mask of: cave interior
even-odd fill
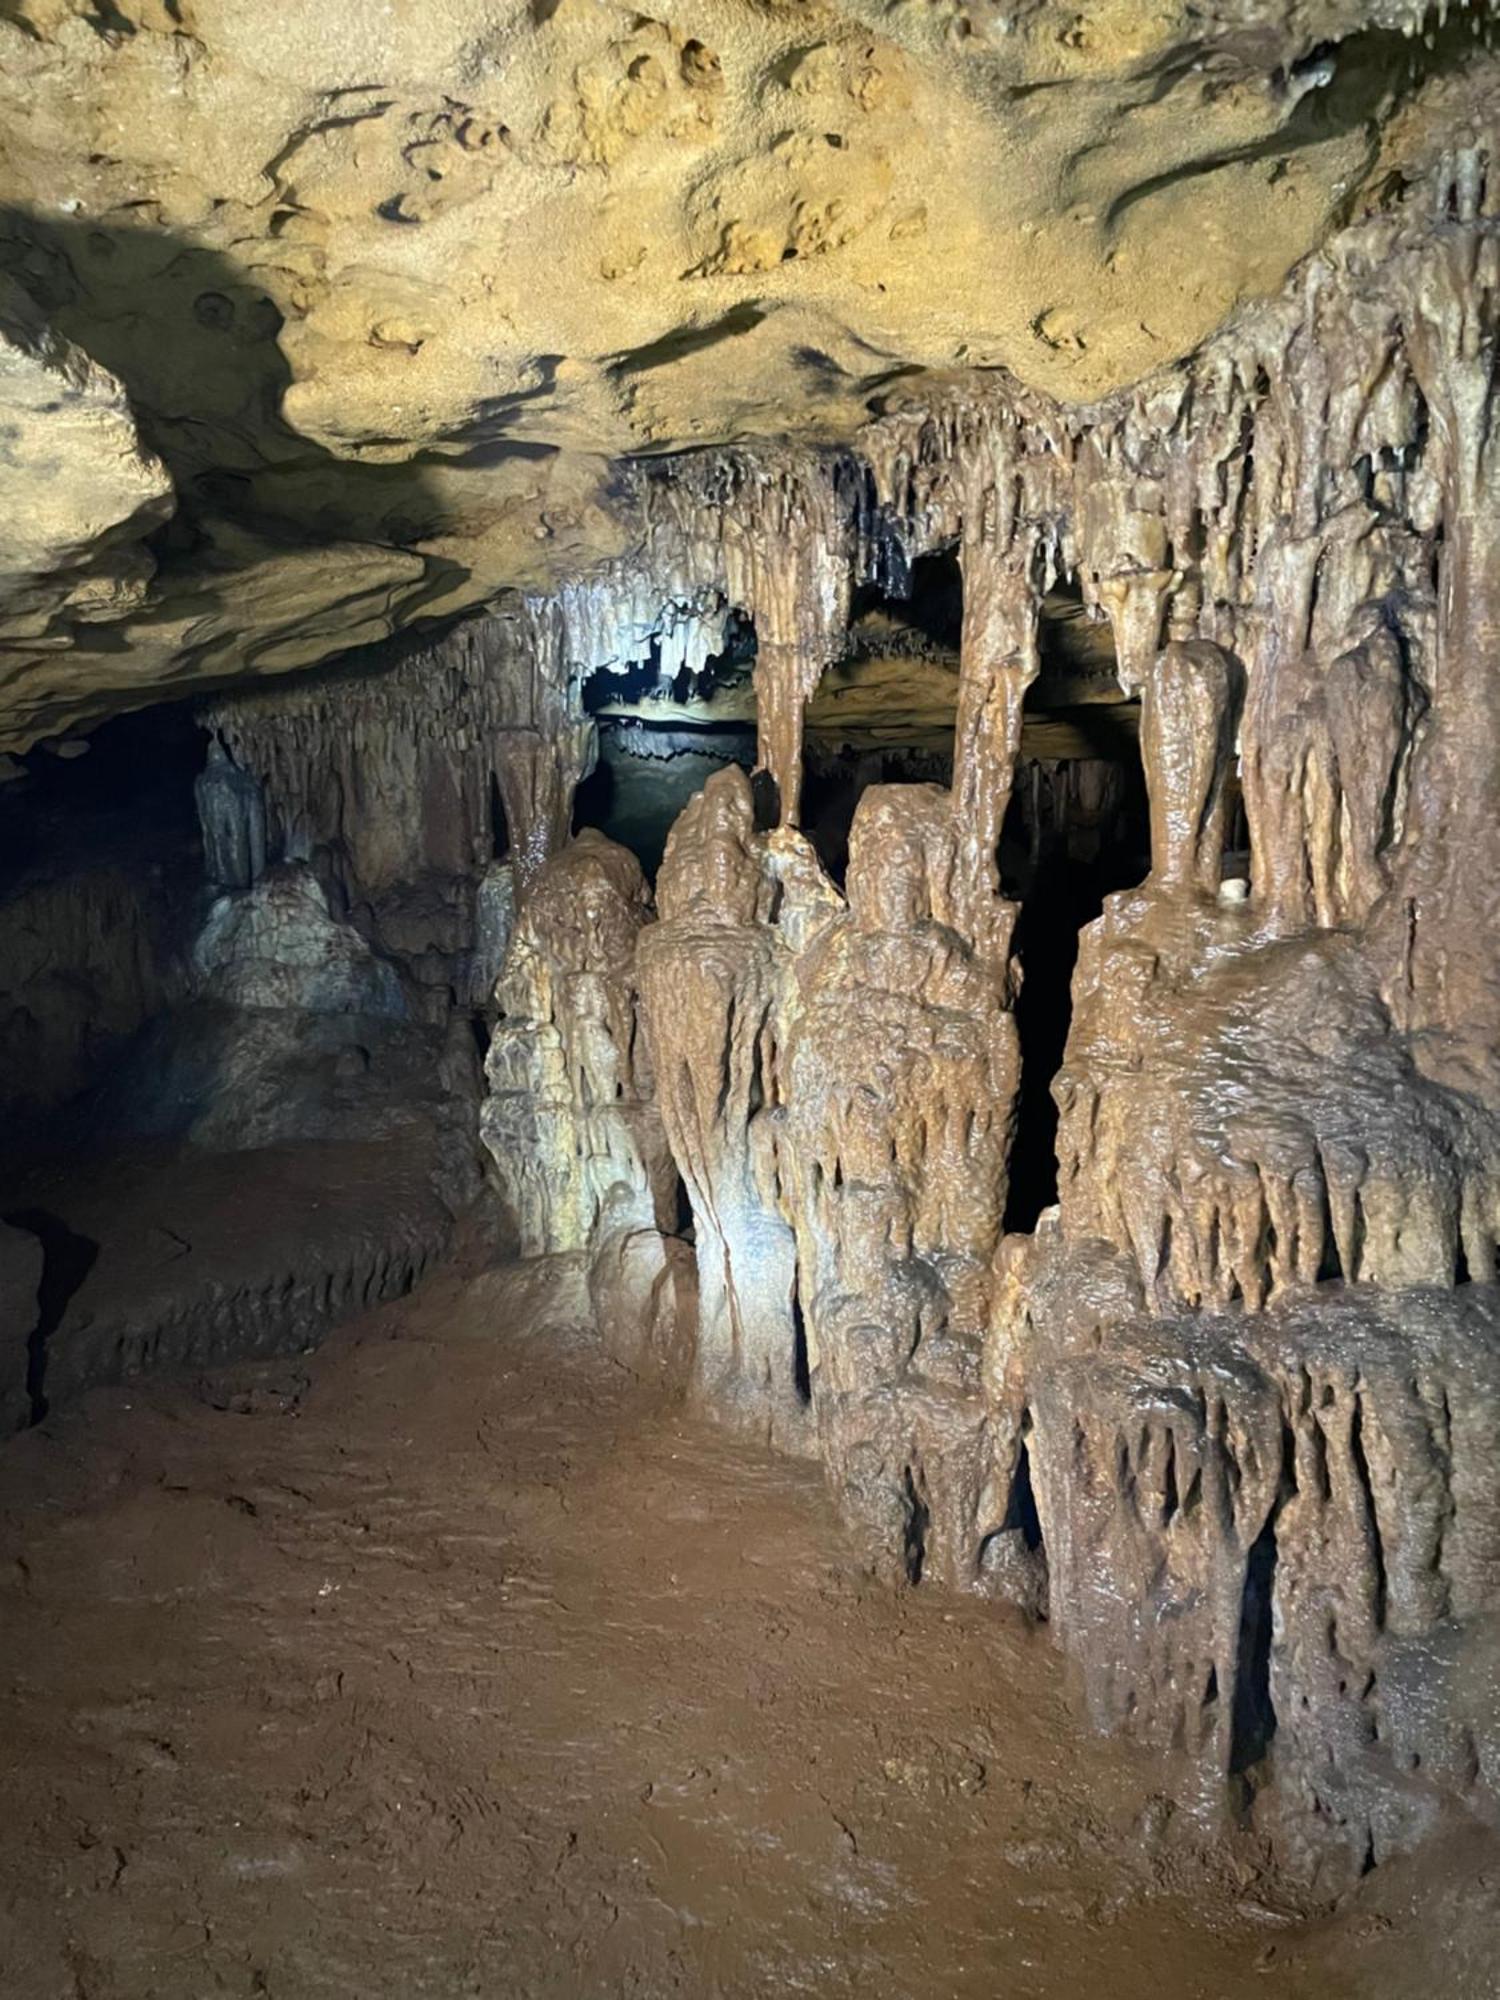
[[[388,102],[342,86],[278,159],[259,313],[205,219],[165,263],[166,207],[83,231],[82,196],[44,225],[33,188],[0,233],[0,354],[24,444],[49,421],[83,426],[95,516],[62,529],[63,452],[15,465],[16,559],[0,569],[0,1475],[11,1781],[53,1791],[0,1845],[6,1994],[844,1992],[1062,1995],[1121,1952],[1121,1990],[1489,1995],[1500,1937],[1500,493],[1500,200],[1489,5],[1340,22],[1216,27],[1158,66],[1119,54],[1142,156],[1108,220],[1169,293],[1192,289],[1144,214],[1163,195],[1203,222],[1204,301],[1228,252],[1199,182],[1253,170],[1291,210],[1325,166],[1334,192],[1282,259],[1244,274],[1162,357],[1121,334],[1114,377],[1072,307],[1029,315],[1034,367],[962,343],[941,367],[849,334],[812,346],[825,270],[858,236],[839,129],[776,140],[756,170],[805,176],[783,224],[714,223],[692,270],[728,304],[620,352],[534,347],[522,387],[471,398],[467,429],[400,433],[474,355],[433,376],[421,284],[394,279],[358,374],[320,284],[343,193],[387,238],[441,230],[502,171],[613,173],[643,131],[692,148],[734,112],[710,41],[634,16],[532,143],[446,98],[398,154],[422,172],[372,204]],[[0,6],[29,62],[168,59],[207,90],[186,12]],[[212,1735],[251,1696],[212,1676],[245,1632],[262,1648],[270,1819],[215,1888],[213,1819],[253,1823]],[[1151,118],[1191,73],[1233,139],[1178,167]],[[181,417],[139,344],[178,277],[193,288]],[[615,1681],[690,1774],[644,1778],[600,1737]],[[781,53],[758,87],[821,104],[833,42]],[[800,1856],[809,1805],[838,1858],[803,1904],[767,1855]],[[441,1671],[454,1743],[423,1747],[406,1680]],[[908,215],[865,269],[940,284]],[[837,88],[872,115],[904,68],[870,46]],[[342,1778],[278,1719],[329,1702]],[[271,1562],[318,1577],[297,1639]],[[741,1663],[758,1749],[713,1707]],[[1044,64],[1005,100],[1039,147]],[[993,1936],[977,1900],[985,1841],[1004,1857]],[[584,37],[567,0],[530,13],[527,34]],[[186,1757],[194,1807],[166,1801]]]

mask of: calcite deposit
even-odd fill
[[[57,322],[22,345],[31,449],[37,369],[65,378],[58,447],[99,442],[98,518],[41,520],[16,623],[0,625],[0,741],[206,680],[192,1004],[276,1017],[275,1056],[227,1095],[268,1119],[292,1049],[345,1131],[373,1050],[399,1088],[425,1058],[442,1085],[417,1120],[452,1208],[473,1179],[473,1133],[522,1255],[572,1259],[610,1354],[738,1433],[818,1461],[867,1564],[893,1581],[990,1595],[1048,1622],[1099,1722],[1160,1752],[1168,1790],[1212,1824],[1250,1826],[1289,1873],[1332,1892],[1454,1815],[1500,1818],[1500,1059],[1500,185],[1487,9],[1204,8],[790,10],[728,1],[654,18],[578,6],[348,10],[347,31],[210,5],[83,12],[28,0],[3,30],[36,85],[73,63],[95,148],[44,210],[61,140],[45,91],[4,141],[25,189],[0,251]],[[159,353],[128,302],[147,277],[194,330]],[[282,609],[248,621],[242,661],[223,652],[247,572]],[[9,1044],[44,1047],[27,994],[50,976],[45,948],[15,997]],[[92,619],[115,620],[110,667],[89,667]],[[337,671],[245,685],[339,651]]]
[[[790,1450],[816,1452],[876,1568],[1043,1609],[1060,1644],[1080,1661],[1096,1718],[1173,1754],[1196,1808],[1250,1814],[1290,1866],[1330,1884],[1419,1839],[1448,1799],[1493,1812],[1489,1642],[1500,1551],[1487,1441],[1500,1412],[1495,1277],[1494,783],[1486,673],[1496,508],[1489,490],[1496,236],[1483,146],[1449,155],[1395,213],[1356,227],[1182,367],[1083,413],[1001,379],[911,401],[839,451],[653,462],[639,473],[643,555],[556,608],[551,672],[574,706],[590,672],[645,660],[642,574],[658,578],[657,646],[674,661],[706,657],[729,611],[754,622],[758,780],[729,765],[688,804],[666,844],[653,919],[627,858],[590,835],[557,849],[528,892],[501,986],[486,1141],[526,1215],[557,1161],[630,1210],[644,1335],[634,1363],[660,1358],[703,1407]],[[1030,1236],[1001,1236],[1021,1069],[1013,922],[997,866],[1048,594],[1063,578],[1111,629],[1123,687],[1139,695],[1151,862],[1140,887],[1114,895],[1082,938],[1066,1056],[1057,1078],[1059,1201]],[[907,592],[919,556],[954,545],[964,572],[950,783],[870,784],[856,806],[841,885],[799,827],[805,708],[864,588]],[[682,1352],[678,1255],[648,1251],[648,1102],[686,1190],[697,1275],[697,1340]],[[599,871],[620,882],[619,940],[579,941]],[[593,1056],[547,982],[591,981]],[[598,1246],[598,1230],[527,1226],[535,1247]],[[556,750],[561,783],[580,768],[566,731]],[[562,869],[582,871],[565,906],[551,891]],[[541,1108],[530,1134],[506,1105]]]

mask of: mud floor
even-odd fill
[[[1084,1733],[1045,1635],[1000,1608],[861,1581],[812,1470],[764,1457],[649,1401],[569,1327],[568,1284],[549,1271],[464,1280],[449,1273],[344,1329],[317,1355],[90,1395],[0,1453],[0,1993],[28,2000],[354,1996],[877,1995],[893,2000],[1386,1995],[1496,1992],[1495,1853],[1475,1836],[1374,1875],[1345,1909],[1309,1928],[1293,1922],[1241,1853],[1204,1864],[1155,1788],[1151,1764]]]

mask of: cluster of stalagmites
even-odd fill
[[[630,1364],[675,1372],[700,1404],[789,1449],[818,1454],[877,1567],[1009,1598],[1045,1615],[1083,1669],[1100,1720],[1191,1755],[1203,1796],[1247,1800],[1286,1853],[1353,1870],[1416,1837],[1447,1794],[1485,1810],[1500,1757],[1489,1628],[1500,1602],[1500,1328],[1493,1284],[1500,1223],[1500,952],[1500,700],[1500,448],[1494,394],[1500,243],[1485,158],[1460,150],[1402,209],[1350,229],[1274,303],[1248,312],[1191,361],[1094,410],[1063,409],[1001,380],[876,420],[848,453],[705,454],[640,470],[641,546],[634,564],[458,636],[362,691],[227,704],[216,718],[228,756],[266,791],[221,843],[238,868],[264,811],[272,843],[321,860],[352,906],[419,876],[434,852],[474,879],[492,855],[492,791],[504,800],[519,912],[498,986],[483,1133],[529,1251],[586,1252],[605,1337]],[[1084,934],[1059,1102],[1060,1202],[1031,1237],[1001,1237],[1019,1075],[1009,903],[996,873],[1044,593],[1066,575],[1113,630],[1122,682],[1140,695],[1153,869]],[[798,829],[803,711],[865,581],[900,595],[918,555],[952,546],[963,563],[964,611],[952,785],[874,785],[859,799],[841,892]],[[729,766],[682,813],[651,900],[635,862],[595,834],[566,842],[571,794],[592,753],[579,693],[589,674],[659,660],[664,682],[703,666],[734,611],[754,620],[761,790]],[[1239,809],[1249,830],[1249,883],[1223,857]]]

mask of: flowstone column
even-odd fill
[[[694,1389],[705,1406],[791,1449],[808,1449],[793,1236],[779,1209],[771,1118],[777,1099],[777,993],[785,971],[783,946],[768,919],[772,894],[748,781],[736,766],[715,774],[682,814],[669,837],[657,884],[660,921],[642,933],[637,958],[641,1003],[652,1053],[661,1119],[692,1207],[701,1305]]]
[[[267,809],[264,789],[257,776],[237,765],[218,734],[210,738],[205,766],[195,781],[194,790],[203,846],[205,870],[209,882],[219,890],[242,891],[252,887],[267,866]]]
[[[936,786],[874,786],[862,796],[851,831],[847,910],[814,941],[797,964],[798,1004],[785,1059],[784,1199],[795,1225],[810,1374],[823,1449],[837,1490],[865,1532],[876,1564],[971,1585],[977,1576],[986,1467],[978,1374],[990,1266],[999,1233],[1019,1063],[1016,1029],[993,965],[933,911],[951,878],[955,837],[950,795]]]
[[[523,1256],[587,1249],[607,1210],[611,1227],[670,1230],[675,1220],[676,1179],[653,1101],[649,1059],[640,1033],[634,979],[635,942],[649,916],[649,896],[638,862],[625,850],[590,829],[542,866],[516,924],[495,995],[501,1015],[485,1063],[490,1092],[481,1109],[480,1133],[517,1220]]]
[[[1167,895],[1216,894],[1220,888],[1225,835],[1227,779],[1232,769],[1240,690],[1239,665],[1220,647],[1208,641],[1174,638],[1158,656],[1144,688],[1140,726],[1142,759],[1148,783],[1153,887]]]

